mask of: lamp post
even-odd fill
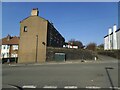
[[[16,52],[14,52],[15,61],[16,63]]]
[[[36,35],[36,54],[35,61],[37,64],[37,60],[38,48],[38,35]]]
[[[17,63],[17,59],[16,61],[17,55],[17,50],[14,50],[14,54],[16,64]]]

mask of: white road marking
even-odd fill
[[[57,86],[45,86],[42,88],[57,88]]]
[[[76,86],[66,86],[63,88],[68,89],[74,89],[78,87]]]
[[[93,80],[90,81],[93,82]]]
[[[120,89],[120,87],[113,87],[115,89]],[[112,87],[108,87],[111,88],[112,88]]]
[[[36,86],[32,85],[25,85],[21,88],[36,88]]]
[[[91,89],[100,89],[102,87],[92,86],[86,86],[86,88]]]
[[[11,65],[11,64],[8,66],[18,66],[16,65]]]

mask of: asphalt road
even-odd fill
[[[74,62],[53,63],[38,64],[22,65],[17,64],[15,65],[3,65],[2,70],[2,75],[3,81],[2,79],[3,87],[3,88],[7,86],[6,85],[10,84],[15,85],[22,87],[41,88],[99,88],[108,88],[112,87],[112,84],[116,89],[118,86],[118,60],[117,60],[113,58],[102,56],[100,56],[100,60],[89,62],[82,62],[78,61]],[[113,69],[106,68],[106,67],[112,67]]]

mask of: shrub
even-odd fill
[[[86,49],[94,51],[96,50],[96,43],[89,43],[86,48]]]
[[[104,55],[112,57],[119,59],[120,59],[120,50],[104,50],[106,51],[102,50],[104,51],[98,51],[98,54]]]
[[[66,60],[71,60],[84,59],[85,61],[85,59],[89,60],[93,60],[95,56],[96,56],[94,52],[89,50],[75,49],[61,48],[57,48],[47,47],[47,59],[45,60],[49,61],[53,61],[54,59],[54,54],[57,53],[65,53],[66,57]]]

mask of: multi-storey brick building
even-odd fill
[[[53,25],[54,24],[51,24],[48,20],[48,24],[47,37],[47,46],[56,47],[62,47],[64,43],[65,40],[64,39],[61,34],[57,31]]]
[[[21,63],[28,63],[41,62],[45,62],[46,60],[46,47],[62,47],[65,41],[65,40],[62,36],[56,29],[53,25],[52,23],[51,23],[47,20],[39,16],[38,17],[39,12],[37,8],[36,8],[32,10],[31,15],[20,22],[20,36],[19,49],[19,53],[18,62]]]

